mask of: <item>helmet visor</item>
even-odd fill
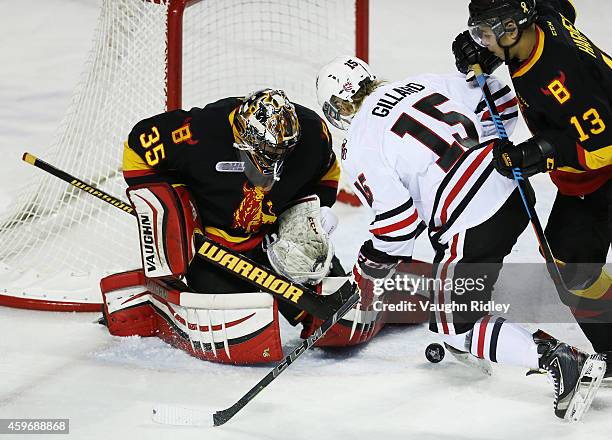
[[[501,46],[500,39],[505,35],[516,31],[518,28],[514,19],[510,18],[503,20],[497,17],[483,20],[475,24],[469,26],[470,35],[476,43],[484,47],[489,47],[496,43]]]
[[[352,107],[352,103],[345,101],[333,94],[329,101],[324,103],[322,109],[325,116],[328,121],[337,128],[344,130],[348,130],[349,127],[354,115],[351,111]]]

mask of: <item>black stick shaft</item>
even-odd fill
[[[22,160],[76,187],[81,190],[86,192],[99,199],[131,215],[136,216],[136,214],[130,203],[121,200],[97,188],[42,160],[27,152],[22,155]]]
[[[235,403],[230,407],[226,409],[218,411],[213,414],[213,420],[214,426],[220,426],[227,422],[282,373],[291,364],[303,354],[307,350],[311,347],[340,319],[359,301],[359,294],[355,292],[347,301],[310,336],[294,349],[291,353],[256,384]]]

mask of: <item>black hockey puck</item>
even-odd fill
[[[432,363],[438,363],[442,361],[445,355],[445,351],[442,345],[437,343],[433,343],[428,345],[425,351],[425,355],[428,360]]]

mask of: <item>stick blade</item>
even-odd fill
[[[237,411],[233,410],[233,408],[227,408],[229,409],[218,411],[216,411],[213,415],[213,425],[216,426],[220,426],[224,424],[228,421],[235,415]]]
[[[164,404],[158,404],[154,406],[152,413],[152,420],[157,423],[169,425],[188,426],[212,426],[210,412],[205,411],[200,409],[183,407]]]

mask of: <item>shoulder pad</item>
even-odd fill
[[[576,11],[574,6],[571,0],[538,0],[536,7],[538,11],[539,15],[545,16],[552,13],[558,13],[562,15],[574,24],[576,20]]]

